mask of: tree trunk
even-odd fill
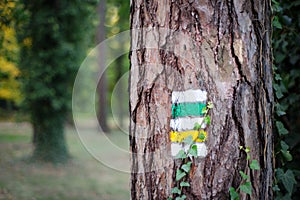
[[[241,199],[272,199],[273,154],[272,125],[273,99],[272,84],[271,37],[271,14],[270,1],[265,0],[243,1],[232,0],[220,1],[205,0],[201,1],[186,0],[176,1],[166,0],[162,1],[156,0],[151,1],[131,0],[131,50],[130,59],[131,63],[130,76],[130,147],[132,152],[131,163],[131,199],[166,199],[171,196],[171,190],[175,183],[176,168],[182,163],[172,156],[170,136],[172,113],[172,95],[179,91],[202,91],[206,99],[214,104],[211,114],[211,124],[207,129],[207,139],[205,143],[207,151],[204,155],[197,158],[189,176],[191,185],[185,192],[187,199],[229,199],[229,187],[238,187],[242,181],[238,171],[247,170],[245,153],[238,146],[250,147],[251,159],[257,159],[261,169],[249,172],[252,186],[252,196],[240,195]]]
[[[109,130],[107,123],[107,108],[109,104],[108,105],[107,98],[107,78],[105,70],[105,49],[103,48],[99,48],[98,63],[100,70],[100,78],[97,89],[98,91],[98,98],[99,96],[98,103],[98,111],[97,116],[99,124],[103,132],[108,132]],[[97,44],[105,40],[105,10],[106,0],[102,0],[99,2],[98,9],[97,8],[100,19],[100,22],[98,26],[97,34],[96,38]]]
[[[120,102],[116,105],[117,107],[117,119],[119,124],[121,128],[124,128],[124,119],[126,116],[126,110],[128,110],[129,109],[125,109],[124,103],[125,95],[124,87],[122,87],[121,86],[116,88],[116,92],[118,96],[118,102]],[[124,69],[123,62],[123,58],[125,57],[120,57],[116,59],[116,67],[115,71],[116,75],[115,82],[118,83],[121,79],[124,74],[124,72],[123,67]],[[122,86],[123,86],[124,86],[121,81]],[[125,128],[126,129],[129,127]],[[124,48],[123,46],[122,48]]]

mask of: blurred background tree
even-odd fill
[[[16,6],[16,2],[1,1],[0,4],[1,17],[0,24],[0,109],[1,113],[5,110],[12,113],[12,109],[16,107],[20,103],[21,99],[20,84],[17,80],[20,76],[20,71],[17,66],[19,49],[16,34],[14,27],[16,21],[15,18],[14,11]]]
[[[63,0],[45,1],[47,0],[24,0],[20,2],[20,9],[24,10],[25,20],[20,24],[19,37],[22,45],[21,48],[20,67],[22,74],[22,79],[24,99],[24,105],[30,115],[30,119],[33,126],[33,142],[35,147],[33,157],[36,159],[54,162],[62,162],[66,161],[69,155],[66,147],[64,136],[64,127],[67,115],[70,109],[71,101],[72,85],[77,71],[86,53],[94,29],[91,18],[93,15],[96,1],[89,1],[79,0],[71,2]]]

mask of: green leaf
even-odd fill
[[[291,155],[289,151],[285,151],[281,150],[281,152],[283,156],[286,160],[287,161],[292,161],[293,160],[293,156]]]
[[[249,153],[250,151],[250,147],[246,147],[245,150],[246,153]]]
[[[197,130],[201,129],[201,126],[197,121],[194,125],[194,130]]]
[[[276,175],[277,179],[281,181],[285,188],[288,192],[290,194],[292,194],[293,188],[296,183],[297,185],[293,171],[289,169],[284,173],[284,171],[280,168],[276,170]]]
[[[187,182],[182,181],[180,184],[181,187],[190,187],[190,184]]]
[[[243,146],[239,146],[239,149],[242,150],[243,148]]]
[[[280,141],[281,146],[281,150],[280,150],[283,156],[287,161],[291,161],[293,158],[289,151],[288,152],[289,146],[285,141]]]
[[[283,123],[279,121],[276,121],[276,126],[278,131],[280,135],[284,135],[288,134],[288,130],[284,127]]]
[[[185,200],[186,199],[186,195],[182,195],[181,197],[176,197],[176,199],[174,200]]]
[[[285,106],[281,104],[277,103],[275,105],[276,114],[279,116],[282,116],[286,114],[286,112],[284,112],[288,109],[288,105],[285,105]]]
[[[187,163],[183,165],[182,164],[181,170],[182,168],[185,172],[189,173],[190,171],[191,166],[192,162],[189,162]]]
[[[183,159],[187,158],[187,156],[184,150],[180,150],[176,156],[175,158],[178,159]]]
[[[202,112],[204,115],[207,114],[208,111],[206,105],[204,108],[203,106]]]
[[[272,188],[274,192],[275,191],[276,193],[276,191],[280,191],[280,189],[278,185],[274,185]]]
[[[274,76],[275,80],[279,81],[283,79],[281,78],[280,74],[276,73],[275,74],[275,78]]]
[[[168,197],[168,199],[166,200],[172,200],[172,197]]]
[[[198,138],[201,140],[205,140],[206,137],[204,133],[206,132],[202,130],[199,132]]]
[[[172,188],[171,193],[174,194],[179,194],[180,195],[182,191],[177,187],[173,187],[175,188]]]
[[[210,116],[206,116],[204,119],[205,124],[210,125],[211,121],[211,120]]]
[[[250,177],[243,172],[244,171],[239,171],[240,174],[244,180],[246,180]]]
[[[186,173],[179,169],[177,169],[176,174],[176,181],[178,181],[183,178],[186,174]]]
[[[239,196],[235,189],[236,188],[230,187],[229,189],[230,195],[230,199],[233,200],[238,200],[239,198]]]
[[[277,99],[281,99],[284,95],[283,96],[283,91],[280,85],[275,83],[274,82],[273,87],[275,91],[275,94],[277,98]]]
[[[209,101],[207,105],[208,110],[209,109],[212,109],[214,107],[213,103]]]
[[[249,154],[248,153],[246,159],[249,160],[251,159],[249,158],[251,158]]]
[[[272,23],[274,27],[279,28],[277,29],[282,29],[282,26],[280,22],[279,23],[279,19],[278,16],[275,16],[273,20],[273,23]]]
[[[281,148],[283,151],[287,151],[289,149],[289,145],[284,141],[280,141],[281,147]]]
[[[260,167],[257,160],[252,160],[252,162],[250,164],[250,168],[253,170],[260,170]]]
[[[246,193],[247,194],[251,195],[252,191],[251,183],[250,182],[246,182],[240,186],[240,190]]]
[[[190,135],[184,139],[183,142],[184,143],[190,145],[194,143],[193,139],[191,135]]]
[[[197,157],[197,145],[191,145],[193,146],[189,149],[188,154],[194,157]]]

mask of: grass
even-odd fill
[[[55,165],[47,163],[31,162],[29,159],[32,151],[31,138],[31,127],[25,123],[0,123],[0,199],[25,200],[92,200],[97,199],[106,200],[129,199],[129,173],[124,172],[129,170],[128,153],[125,153],[128,148],[128,136],[119,132],[115,132],[107,137],[103,134],[97,132],[93,126],[81,128],[78,135],[74,128],[68,127],[66,133],[67,143],[72,159],[66,165]],[[80,140],[79,135],[85,144],[85,148]],[[94,158],[86,149],[92,152],[95,156]]]

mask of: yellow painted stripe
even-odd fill
[[[206,133],[205,131],[190,130],[188,131],[181,131],[183,132],[171,131],[170,134],[170,140],[173,142],[181,142],[186,138],[189,136],[193,136],[192,137],[195,142],[204,142],[206,138]],[[201,131],[201,134],[204,134],[204,139],[202,139],[198,138],[200,131]]]

